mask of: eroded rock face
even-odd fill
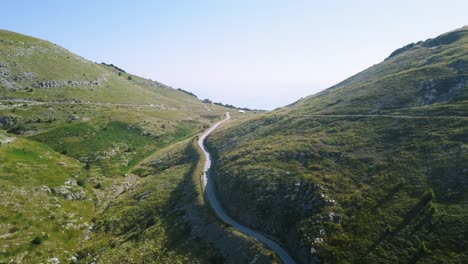
[[[106,78],[99,78],[99,79],[91,81],[84,81],[64,80],[59,80],[47,81],[37,82],[37,83],[33,85],[39,88],[59,88],[65,86],[77,87],[88,86],[98,86],[102,85],[102,83],[106,81]]]
[[[441,79],[430,79],[426,81],[419,82],[417,85],[421,88],[421,104],[425,105],[447,101],[460,94],[465,86],[468,85],[468,78],[464,76],[460,76],[455,78]]]
[[[12,116],[0,116],[0,128],[7,130],[13,127],[14,127],[17,122],[17,121],[16,117]]]
[[[35,80],[36,76],[34,73],[30,72],[22,72],[15,74],[11,73],[7,66],[8,65],[0,64],[0,87],[3,88],[10,90],[15,90],[23,88],[23,85],[20,83],[29,82]]]
[[[11,76],[10,75],[10,72],[6,67],[5,65],[1,64],[0,65],[0,76],[7,77]]]
[[[8,89],[8,90],[12,90],[17,88],[17,84],[16,83],[12,81],[12,77],[10,72],[6,66],[2,64],[0,64],[0,87]]]

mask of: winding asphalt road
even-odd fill
[[[231,226],[246,235],[256,239],[270,248],[276,253],[284,264],[294,264],[295,262],[283,248],[275,242],[261,234],[253,230],[238,223],[226,214],[220,203],[217,199],[214,192],[213,180],[210,177],[210,169],[212,161],[211,156],[207,149],[204,145],[204,141],[208,135],[216,129],[220,125],[231,118],[227,111],[225,119],[217,123],[210,128],[202,134],[198,141],[199,148],[204,152],[205,158],[203,181],[203,185],[206,199],[207,199],[217,216],[225,223]]]

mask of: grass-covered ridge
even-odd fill
[[[468,107],[467,96],[468,92],[467,73],[464,64],[468,59],[468,33],[466,27],[454,32],[458,37],[448,39],[444,35],[413,46],[321,93],[305,98],[290,106],[222,128],[207,140],[216,158],[215,175],[219,197],[229,213],[239,221],[273,236],[282,241],[300,263],[312,261],[329,263],[463,263],[468,253],[468,246],[463,238],[467,235],[468,211],[466,205],[468,201]]]
[[[291,108],[295,109],[295,113],[314,114],[357,114],[361,113],[388,114],[466,115],[464,108],[468,100],[468,93],[466,87],[468,83],[468,55],[466,51],[468,47],[468,25],[455,31],[413,45],[409,48],[388,58],[383,62],[375,65],[318,94],[307,97],[294,104]],[[443,41],[447,35],[457,35],[452,41]]]
[[[186,109],[203,108],[198,99],[188,94],[155,81],[149,80],[117,70],[113,67],[89,61],[62,48],[52,43],[0,29],[0,98],[16,98],[47,101],[65,101],[69,100],[85,102],[114,103],[140,105],[151,105],[156,108],[163,109],[181,108]]]
[[[222,260],[248,262],[257,256],[259,262],[269,261],[271,253],[257,244],[217,223],[206,206],[200,202],[201,193],[196,184],[191,182],[199,162],[199,156],[189,151],[190,139],[224,116],[225,107],[203,103],[187,91],[172,88],[161,83],[130,74],[114,66],[91,62],[49,42],[0,29],[0,195],[2,205],[0,211],[0,263],[57,263],[92,262],[95,257],[101,263],[162,263],[216,263]],[[190,207],[197,217],[188,218],[182,212]],[[155,159],[165,161],[158,164]]]

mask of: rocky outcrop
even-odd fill
[[[455,31],[444,34],[439,36],[435,38],[428,39],[425,41],[420,41],[416,43],[411,43],[392,52],[386,60],[397,55],[407,51],[410,50],[420,48],[430,48],[445,45],[449,45],[457,41],[462,38],[465,31],[466,30],[458,30],[460,31]]]
[[[158,87],[168,87],[166,85],[162,83],[157,81],[153,81],[153,86]]]
[[[0,65],[0,76],[2,76],[6,77],[10,76],[10,72],[6,67],[5,65],[1,64]]]
[[[92,86],[101,86],[106,80],[106,78],[99,78],[99,79],[91,81],[84,81],[64,80],[60,80],[46,81],[38,82],[33,86],[40,88],[59,88],[65,86],[75,87]]]
[[[69,179],[62,185],[56,188],[52,188],[51,191],[54,193],[64,197],[65,199],[70,200],[81,200],[85,198],[86,194],[81,186],[78,185],[76,180],[72,179]]]
[[[36,76],[33,72],[21,72],[13,75],[6,65],[2,64],[0,64],[0,88],[5,88],[9,90],[17,90],[23,88],[23,87],[22,83],[29,82],[31,82],[35,80]]]
[[[16,140],[16,137],[4,137],[0,136],[0,146],[10,143]]]
[[[468,83],[468,77],[460,76],[455,78],[437,79],[431,79],[420,82],[416,85],[420,87],[421,95],[421,103],[424,105],[441,102],[447,101],[460,94]]]
[[[5,88],[9,90],[13,90],[19,88],[17,84],[13,81],[13,77],[8,69],[5,65],[1,64],[0,65],[0,88]]]
[[[414,49],[412,48],[417,48],[419,43],[411,43],[407,45],[396,50],[392,52],[386,60],[397,55],[409,50]]]
[[[7,130],[10,129],[16,125],[17,121],[16,117],[12,116],[0,116],[0,128]]]
[[[1,76],[0,77],[0,87],[5,88],[9,90],[14,90],[19,88],[16,83],[12,82],[5,78]]]

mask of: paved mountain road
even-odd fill
[[[219,122],[214,125],[202,134],[198,141],[198,145],[203,152],[205,156],[204,172],[203,177],[203,185],[206,199],[207,199],[213,210],[216,214],[224,223],[228,224],[239,231],[246,235],[256,239],[270,248],[276,253],[284,264],[294,264],[295,262],[283,248],[278,244],[272,240],[257,232],[238,223],[226,214],[220,203],[217,199],[214,192],[213,180],[210,177],[210,172],[209,172],[212,162],[211,155],[208,151],[204,145],[204,141],[208,135],[212,132],[221,124],[226,121],[230,119],[229,113],[226,113],[226,118]]]

